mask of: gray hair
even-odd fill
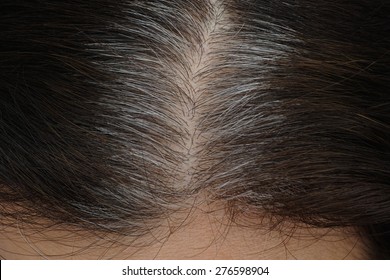
[[[39,7],[28,1],[3,0],[1,4],[0,29],[1,34],[0,61],[0,208],[3,224],[16,220],[33,223],[37,217],[94,231],[106,231],[129,235],[142,235],[174,212],[193,206],[193,198],[202,193],[211,201],[225,201],[231,215],[262,212],[319,227],[356,227],[370,235],[375,242],[375,258],[390,256],[389,234],[390,230],[389,122],[390,2],[376,0],[348,1],[196,0],[105,1],[40,1]]]

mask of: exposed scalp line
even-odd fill
[[[208,137],[199,129],[200,119],[204,110],[203,108],[207,93],[206,85],[209,78],[209,74],[213,71],[213,64],[216,60],[215,54],[215,50],[224,47],[219,42],[221,34],[221,30],[225,27],[227,15],[222,2],[220,1],[211,0],[208,14],[200,24],[201,28],[200,32],[194,36],[186,49],[184,68],[177,65],[176,81],[180,90],[178,98],[173,103],[176,108],[177,115],[181,121],[183,130],[182,141],[177,147],[172,148],[182,154],[182,161],[177,169],[178,188],[185,190],[196,186],[199,159]]]

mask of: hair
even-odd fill
[[[225,202],[231,214],[264,212],[295,222],[323,228],[354,227],[370,242],[370,258],[390,258],[390,13],[390,2],[380,0],[332,1],[287,0],[283,1],[265,0],[162,0],[18,1],[2,0],[0,6],[0,215],[3,225],[18,221],[34,224],[38,219],[89,230],[140,236],[168,215],[190,206],[190,199],[203,192],[210,200]]]

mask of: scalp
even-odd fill
[[[52,222],[84,228],[139,236],[159,226],[175,212],[191,209],[201,196],[206,202],[223,201],[232,217],[266,213],[319,227],[370,227],[374,224],[380,232],[387,232],[390,216],[389,169],[389,52],[390,40],[388,29],[390,6],[382,1],[360,1],[353,3],[326,1],[240,1],[94,1],[42,1],[40,8],[26,2],[2,1],[0,23],[3,43],[0,54],[1,83],[0,190],[1,211],[5,220],[31,222],[38,216]]]

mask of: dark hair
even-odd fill
[[[354,227],[369,240],[372,258],[390,258],[390,188],[389,184],[390,120],[390,2],[378,0],[335,1],[211,0],[186,1],[182,0],[118,1],[101,0],[79,1],[15,1],[3,0],[0,4],[0,211],[3,225],[18,220],[33,224],[40,217],[52,222],[91,230],[138,236],[158,225],[161,218],[190,205],[191,198],[202,192],[216,201],[226,201],[231,215],[263,212],[292,221],[318,227]]]

